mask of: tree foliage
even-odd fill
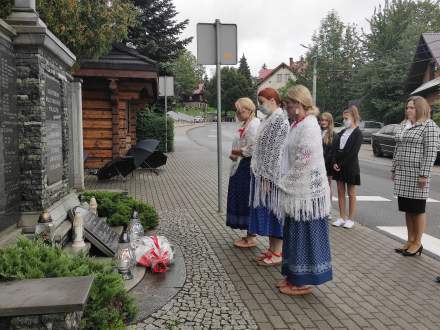
[[[41,19],[45,22],[48,27],[78,58],[96,58],[104,54],[109,51],[113,43],[119,42],[127,36],[129,27],[134,26],[136,22],[137,14],[134,6],[130,1],[122,0],[55,0],[51,1],[37,0],[37,11]],[[13,2],[12,0],[0,0],[0,17],[4,18],[8,16]]]
[[[179,56],[173,63],[171,68],[173,75],[175,79],[175,94],[178,98],[184,95],[191,95],[192,93],[199,83],[203,82],[203,75],[205,74],[205,70],[203,66],[197,64],[197,59],[192,53],[185,49],[181,52]]]
[[[384,6],[377,7],[369,21],[371,32],[364,35],[364,52],[366,56],[366,62],[355,76],[353,80],[353,93],[362,99],[362,106],[367,116],[374,119],[389,122],[397,122],[403,119],[403,103],[408,96],[405,87],[409,72],[420,36],[423,32],[440,32],[440,9],[439,2],[427,0],[417,2],[406,0],[395,0],[386,2]]]
[[[177,12],[174,5],[171,0],[132,0],[138,12],[138,24],[130,29],[126,42],[130,45],[134,46],[140,53],[160,63],[162,73],[172,74],[170,66],[173,61],[177,59],[187,44],[191,43],[192,37],[180,39],[181,34],[188,24],[189,20],[187,19],[181,22],[176,21]]]
[[[252,83],[252,78],[249,66],[247,62],[247,60],[244,54],[243,54],[239,62],[239,65],[238,72],[244,76],[248,81],[251,86]]]
[[[312,36],[312,42],[306,55],[307,68],[303,76],[298,76],[298,83],[302,83],[312,89],[313,66],[316,56],[317,58],[317,104],[321,111],[328,111],[339,115],[353,97],[350,92],[350,83],[352,79],[353,72],[362,64],[362,50],[356,26],[343,23],[338,15],[335,11],[330,11],[322,20],[319,30]]]
[[[249,83],[245,77],[235,68],[231,67],[223,67],[221,70],[221,95],[222,109],[223,113],[230,111],[235,111],[235,102],[238,98],[245,97],[255,98],[250,87]],[[210,106],[217,107],[217,75],[214,75],[209,81],[206,87],[206,97]]]

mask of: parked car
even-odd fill
[[[373,134],[379,131],[384,125],[383,123],[374,121],[361,121],[359,125],[359,127],[362,133],[364,143],[365,142],[366,142],[370,143],[372,135]]]
[[[195,116],[197,117],[194,117],[194,123],[200,123],[204,122],[204,121],[203,117],[199,116]]]
[[[388,156],[392,157],[394,153],[396,143],[395,140],[395,135],[399,124],[391,124],[385,126],[376,133],[372,133],[371,142],[373,153],[376,157]],[[435,164],[440,164],[440,150],[438,150]]]
[[[372,134],[371,138],[371,142],[373,153],[376,157],[380,157],[386,155],[393,156],[394,151],[396,142],[395,141],[395,137],[396,131],[399,125],[397,124],[391,124],[383,127],[377,132]]]

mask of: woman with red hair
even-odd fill
[[[275,266],[281,264],[282,260],[282,240],[283,234],[282,221],[276,217],[272,210],[275,208],[278,200],[278,192],[277,183],[279,176],[281,165],[281,159],[282,147],[285,141],[289,128],[288,120],[286,115],[280,107],[281,102],[278,92],[271,88],[265,88],[258,93],[258,101],[260,105],[258,110],[262,112],[266,117],[260,125],[255,143],[254,152],[251,162],[252,175],[251,184],[251,196],[250,201],[251,205],[250,218],[248,232],[252,234],[269,237],[269,248],[256,259],[260,266]]]

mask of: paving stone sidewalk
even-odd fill
[[[413,258],[405,258],[393,252],[393,248],[398,245],[396,241],[368,228],[358,225],[352,230],[331,228],[334,281],[315,288],[312,295],[301,297],[290,297],[280,294],[274,285],[281,276],[279,268],[259,268],[253,260],[267,245],[266,238],[259,238],[258,248],[246,250],[235,249],[232,245],[233,240],[244,234],[225,227],[225,216],[217,214],[216,162],[215,153],[191,141],[186,134],[192,127],[178,127],[176,131],[176,152],[170,154],[166,168],[157,175],[147,170],[139,170],[125,180],[119,178],[101,183],[91,176],[86,177],[86,189],[126,189],[132,197],[151,203],[158,209],[161,215],[160,232],[168,236],[181,247],[185,258],[187,280],[183,289],[167,304],[147,319],[137,325],[138,329],[191,329],[210,328],[233,329],[306,329],[440,329],[440,285],[433,282],[433,278],[440,273],[440,262],[424,255]],[[224,192],[227,190],[227,162],[225,162]]]

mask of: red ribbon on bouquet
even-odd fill
[[[153,247],[150,251],[151,259],[151,264],[153,272],[155,272],[162,273],[167,271],[170,263],[169,252],[170,251],[162,251],[159,244],[157,236],[152,236],[152,238],[153,242],[157,249],[158,253],[156,253],[156,251]]]

